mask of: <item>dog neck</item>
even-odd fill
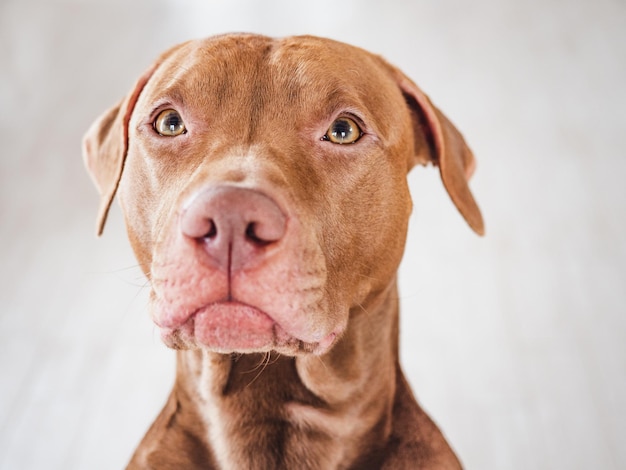
[[[394,283],[366,307],[353,308],[348,328],[343,337],[326,355],[289,357],[277,354],[224,355],[197,350],[178,351],[176,384],[170,401],[175,400],[175,414],[180,418],[194,415],[194,422],[203,424],[185,432],[197,434],[196,439],[211,450],[211,458],[217,468],[296,468],[327,469],[355,465],[357,457],[371,459],[380,445],[386,442],[391,430],[391,418],[397,372],[398,316],[397,288]]]

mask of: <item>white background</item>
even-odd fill
[[[616,0],[332,1],[96,1],[2,0],[0,7],[0,469],[121,469],[163,403],[173,380],[174,354],[162,346],[145,310],[147,288],[126,241],[119,209],[115,206],[102,239],[94,238],[97,195],[81,164],[80,137],[97,115],[124,95],[160,51],[184,39],[231,31],[259,32],[275,36],[309,33],[346,41],[384,55],[413,78],[462,131],[479,159],[472,189],[484,213],[488,236],[480,239],[470,231],[447,198],[436,169],[417,168],[410,176],[415,208],[400,279],[402,306],[402,361],[417,397],[439,423],[468,469],[626,469],[626,233],[626,3]]]

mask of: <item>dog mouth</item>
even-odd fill
[[[328,351],[339,334],[333,331],[317,340],[303,340],[290,333],[265,312],[253,306],[237,301],[223,301],[213,303],[196,310],[179,324],[158,324],[162,341],[171,349],[195,349],[200,348],[219,353],[246,353],[276,351],[287,355],[310,354],[321,355]]]

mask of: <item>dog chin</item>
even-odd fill
[[[264,312],[254,307],[236,302],[220,302],[201,308],[187,319],[182,325],[175,327],[160,327],[162,341],[171,349],[202,349],[220,354],[245,353],[260,353],[272,351],[291,356],[311,354],[322,355],[329,351],[339,335],[335,331],[316,341],[307,341],[300,339],[289,333]]]

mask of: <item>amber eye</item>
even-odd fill
[[[173,109],[168,109],[160,112],[154,123],[155,130],[162,136],[177,136],[186,132],[185,124],[177,111]]]
[[[337,144],[351,144],[356,142],[360,138],[362,134],[361,130],[354,120],[346,117],[340,117],[333,122],[325,135],[323,139]]]

